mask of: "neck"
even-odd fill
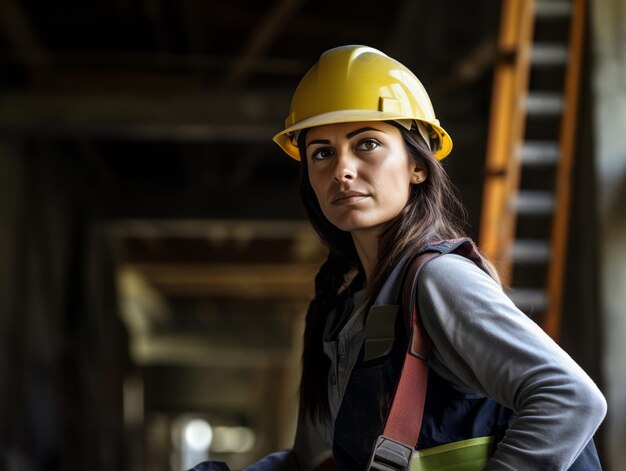
[[[352,236],[358,256],[365,273],[366,280],[366,284],[368,284],[374,279],[374,271],[376,268],[378,261],[378,234],[373,233],[353,232]]]

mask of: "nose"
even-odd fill
[[[354,159],[349,155],[349,152],[344,152],[337,155],[335,162],[335,167],[333,173],[333,180],[339,183],[350,181],[353,181],[356,177],[357,174],[356,169],[356,163]]]

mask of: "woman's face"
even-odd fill
[[[387,223],[397,216],[409,201],[411,183],[416,183],[416,178],[423,180],[426,171],[409,158],[401,133],[395,126],[382,122],[358,122],[327,125],[309,129],[306,136],[306,156],[309,180],[323,213],[329,221],[339,229],[350,232],[367,231],[379,235]]]

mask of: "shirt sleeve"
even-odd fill
[[[418,302],[423,324],[433,343],[430,366],[442,376],[460,388],[477,392],[515,411],[517,417],[501,442],[485,470],[519,470],[524,469],[567,470],[592,437],[606,413],[606,400],[592,380],[540,327],[517,308],[494,280],[471,261],[459,255],[449,254],[438,257],[425,265],[418,281]]]

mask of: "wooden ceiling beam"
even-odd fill
[[[224,239],[247,240],[252,237],[272,239],[303,238],[316,237],[308,221],[284,220],[212,220],[168,220],[164,219],[156,220],[138,220],[118,221],[110,224],[109,229],[111,235],[116,238],[133,238],[150,239],[177,238],[208,239],[213,238]]]
[[[151,70],[154,76],[158,76],[172,72],[204,71],[209,72],[222,71],[234,68],[236,59],[231,57],[200,53],[134,52],[101,51],[95,52],[66,51],[57,50],[43,54],[29,55],[29,63],[35,66],[40,67],[49,65],[59,70],[59,76],[64,70],[68,74],[79,75],[78,70],[93,69],[93,75],[101,74],[116,70],[128,71],[139,70]],[[275,76],[299,76],[306,69],[307,63],[299,58],[260,57],[255,61],[252,71]],[[0,56],[0,61],[6,61],[10,59],[4,51]]]
[[[49,58],[25,12],[16,0],[2,0],[0,3],[0,27],[13,47],[15,57],[29,67],[40,67],[49,65]]]
[[[302,0],[277,0],[272,9],[258,22],[258,26],[249,37],[231,69],[224,79],[224,85],[227,87],[234,87],[239,86],[246,80],[261,58],[281,31],[283,27],[295,13],[302,3]]]
[[[46,136],[105,137],[151,140],[219,141],[268,142],[268,137],[274,134],[284,120],[284,110],[288,108],[290,94],[279,92],[228,92],[210,93],[206,92],[188,93],[142,93],[120,92],[97,93],[21,92],[12,91],[0,93],[0,133],[15,135]]]
[[[135,339],[131,345],[131,354],[134,362],[140,365],[175,365],[232,368],[253,368],[284,367],[292,362],[291,353],[291,347],[270,347],[266,345],[253,347],[248,346],[245,338],[241,338],[238,345],[228,346],[216,346],[207,341],[206,336],[201,333],[195,335],[163,334],[147,336]]]
[[[177,264],[173,263],[161,264],[145,263],[122,267],[124,269],[135,270],[140,273],[161,293],[166,297],[208,297],[212,296],[263,299],[277,299],[304,300],[312,298],[314,288],[313,281],[319,268],[319,263],[261,264]]]

